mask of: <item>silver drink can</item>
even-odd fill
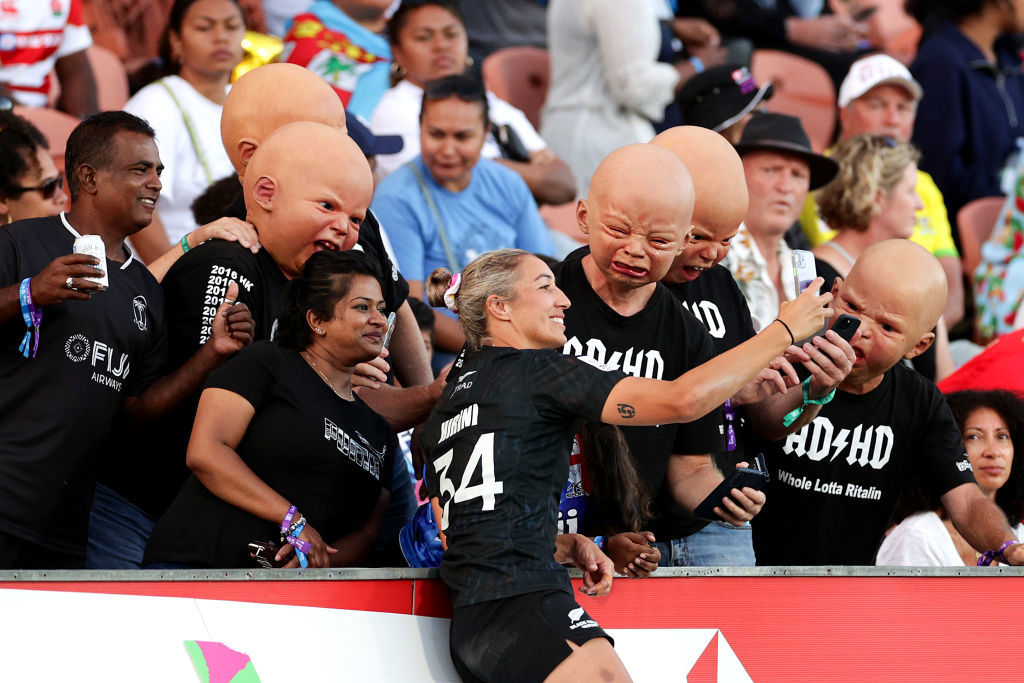
[[[99,264],[95,266],[104,272],[101,277],[90,277],[82,278],[98,283],[105,291],[109,286],[106,263],[106,250],[102,239],[99,235],[89,234],[78,236],[74,243],[73,252],[90,255],[95,257],[99,260]]]

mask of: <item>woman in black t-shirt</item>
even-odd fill
[[[464,680],[540,680],[552,675],[588,680],[600,674],[610,681],[629,678],[598,624],[574,601],[566,573],[558,563],[572,563],[583,571],[582,592],[593,597],[610,591],[613,565],[591,540],[575,533],[556,536],[559,493],[565,483],[573,431],[579,417],[620,425],[651,425],[694,420],[720,405],[792,343],[792,336],[810,336],[830,313],[831,294],[814,296],[812,288],[781,307],[779,321],[756,337],[669,382],[602,371],[580,358],[562,355],[558,349],[566,343],[563,320],[569,301],[556,285],[549,267],[525,251],[504,249],[480,256],[457,277],[440,268],[432,274],[427,288],[432,305],[444,303],[457,312],[468,344],[451,372],[446,390],[421,433],[431,496],[446,548],[440,574],[451,591],[453,606],[450,646],[454,664]]]
[[[352,367],[379,355],[387,327],[378,271],[372,260],[360,252],[318,252],[308,260],[301,277],[287,284],[275,343],[260,342],[244,350],[212,374],[201,396],[186,458],[193,473],[166,514],[158,521],[146,550],[145,567],[253,567],[249,543],[270,541],[281,547],[263,552],[272,565],[322,567],[362,564],[374,544],[388,499],[396,439],[386,422],[352,393]]]

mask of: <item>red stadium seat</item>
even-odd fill
[[[577,202],[574,201],[559,205],[543,205],[539,208],[539,212],[546,225],[551,229],[562,233],[583,244],[587,243],[587,237],[579,228],[576,218],[576,210]]]
[[[50,147],[49,151],[58,170],[64,173],[64,159],[66,142],[71,132],[78,124],[79,120],[75,117],[55,109],[47,108],[27,108],[18,106],[13,109],[14,113],[23,117],[35,125],[48,140]]]
[[[550,61],[546,50],[533,47],[511,47],[497,50],[486,58],[482,65],[482,74],[488,89],[501,99],[506,101],[524,112],[534,128],[539,129],[541,109],[545,101],[550,79]]]
[[[831,79],[823,67],[807,59],[779,50],[754,50],[751,66],[752,75],[759,84],[770,80],[774,85],[774,95],[767,103],[767,108],[771,111],[799,117],[810,139],[814,151],[820,153],[831,144],[836,122],[836,91]]]
[[[111,51],[98,45],[93,45],[87,49],[86,53],[96,81],[98,107],[100,111],[121,110],[129,98],[129,90],[128,77],[124,66],[120,59]]]
[[[957,227],[960,237],[963,271],[973,279],[973,274],[980,261],[980,252],[981,246],[992,234],[1001,210],[1006,200],[1004,196],[982,198],[971,201],[960,209],[957,215]]]

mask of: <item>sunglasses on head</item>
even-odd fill
[[[454,75],[427,82],[424,86],[424,94],[426,99],[433,100],[445,99],[453,95],[462,100],[471,102],[482,100],[485,96],[483,84],[477,79],[469,76],[459,75]]]
[[[52,199],[58,190],[62,190],[64,186],[64,175],[59,175],[45,182],[41,185],[33,187],[17,187],[16,189],[19,195],[31,191],[36,191],[40,192],[43,198],[47,200]]]

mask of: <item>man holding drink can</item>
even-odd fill
[[[0,397],[0,568],[69,568],[82,567],[94,477],[94,449],[111,428],[120,411],[137,420],[155,419],[197,388],[220,361],[252,340],[252,320],[245,306],[227,302],[220,306],[212,340],[173,373],[165,376],[166,346],[163,295],[159,285],[125,245],[126,238],[149,224],[160,190],[161,164],[151,128],[144,121],[124,112],[104,112],[84,121],[69,137],[66,156],[71,210],[58,216],[16,222],[0,230],[0,383],[5,388]],[[228,298],[237,297],[237,285],[232,285]]]

